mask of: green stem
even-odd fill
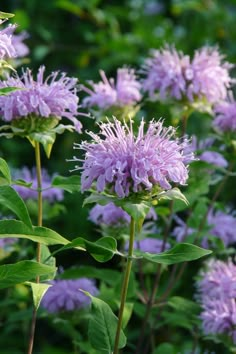
[[[118,318],[118,322],[115,340],[114,349],[113,354],[118,354],[119,348],[119,340],[122,327],[122,322],[125,303],[126,300],[129,281],[132,265],[133,249],[134,245],[135,229],[135,222],[133,218],[131,216],[130,229],[130,237],[129,242],[128,257],[125,272],[121,293],[121,300]]]
[[[40,144],[37,142],[35,142],[35,153],[36,169],[37,179],[38,201],[38,215],[37,224],[38,226],[42,226],[43,205],[42,194],[42,178],[41,165],[40,148]],[[35,307],[33,310],[31,325],[30,331],[30,335],[28,349],[28,354],[32,354],[34,341],[37,313],[37,311]],[[36,261],[40,263],[41,259],[41,244],[37,242],[36,257]],[[38,275],[36,278],[36,283],[40,283],[40,278]]]

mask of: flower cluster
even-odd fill
[[[148,92],[150,98],[154,98],[156,92],[159,92],[161,101],[170,97],[177,100],[186,99],[191,102],[195,100],[207,100],[210,104],[214,104],[226,98],[228,89],[233,81],[230,77],[229,71],[232,67],[232,65],[224,61],[224,57],[218,52],[217,48],[204,47],[195,51],[192,61],[189,56],[179,52],[174,48],[166,46],[165,48],[158,50],[153,50],[151,54],[151,58],[146,59],[142,70],[145,76],[143,80],[143,89]]]
[[[6,58],[11,58],[16,56],[17,55],[12,39],[12,34],[15,30],[16,29],[16,25],[8,25],[7,27],[1,30],[0,31],[0,60]]]
[[[81,184],[81,188],[82,192],[91,188],[93,182],[96,182],[96,187],[98,192],[103,192],[106,188],[110,193],[114,193],[120,198],[128,197],[132,193],[151,191],[155,185],[160,189],[165,190],[171,189],[171,183],[187,184],[188,172],[187,161],[194,159],[192,154],[185,155],[187,142],[173,139],[175,132],[173,127],[164,128],[162,121],[151,121],[145,134],[144,130],[144,121],[142,120],[138,130],[137,136],[134,136],[132,122],[129,127],[121,124],[115,117],[113,122],[103,123],[100,124],[100,136],[90,132],[89,135],[93,138],[93,142],[84,142],[74,146],[85,151],[85,155],[82,167],[76,166],[76,169],[82,169]],[[81,161],[74,157],[74,160]]]
[[[215,108],[215,113],[216,115],[213,124],[215,128],[222,132],[228,131],[232,131],[235,132],[236,130],[236,103],[232,96],[231,96],[229,100],[228,101],[224,101],[218,104]]]
[[[86,278],[79,278],[81,279],[59,280],[54,280],[49,283],[53,286],[48,289],[41,302],[41,306],[51,313],[56,313],[64,311],[72,311],[80,309],[85,307],[89,305],[91,301],[90,297],[84,294],[82,290],[89,292],[90,294],[94,296],[98,294],[98,290],[93,280]]]
[[[233,342],[236,343],[236,333],[235,329],[236,321],[236,305],[235,301],[236,295],[236,267],[231,260],[227,262],[216,260],[211,260],[207,265],[206,269],[201,272],[200,275],[201,279],[197,283],[198,294],[197,297],[202,306],[202,310],[200,317],[202,320],[202,325],[203,331],[206,335],[211,334],[225,334],[232,338]]]
[[[101,109],[107,109],[113,106],[120,107],[127,106],[125,105],[131,106],[136,104],[140,101],[142,96],[140,92],[141,88],[141,84],[136,78],[135,72],[133,69],[123,68],[119,68],[117,71],[117,76],[116,83],[113,78],[108,80],[103,70],[100,73],[102,80],[98,83],[89,82],[92,89],[83,86],[83,90],[87,92],[90,95],[83,100],[83,105],[87,107],[95,106]]]
[[[216,211],[210,210],[207,216],[207,223],[210,228],[208,232],[209,234],[218,238],[222,240],[226,248],[227,247],[236,243],[236,237],[235,233],[236,227],[236,218],[231,214],[218,210]],[[183,242],[187,236],[189,236],[197,231],[197,230],[187,226],[187,225],[184,221],[177,217],[174,218],[177,223],[177,227],[176,225],[172,233],[178,242]],[[208,248],[208,241],[205,236],[202,240],[202,246]]]
[[[143,252],[154,253],[160,253],[168,249],[170,249],[170,245],[168,242],[164,243],[163,240],[157,239],[156,238],[146,237],[147,238],[138,241],[134,241],[134,249],[138,249]]]
[[[82,125],[75,117],[78,113],[78,100],[76,88],[77,79],[67,77],[65,73],[54,72],[44,80],[45,67],[41,66],[39,70],[35,81],[30,70],[28,69],[23,73],[22,77],[8,77],[8,79],[0,82],[0,87],[16,87],[20,89],[7,94],[9,95],[0,96],[0,115],[2,116],[3,120],[9,122],[13,120],[32,115],[45,118],[54,117],[58,119],[65,117],[72,121],[77,131],[80,132]]]
[[[20,170],[13,171],[14,179],[21,179],[28,183],[32,183],[31,187],[29,188],[25,186],[21,185],[14,185],[14,189],[18,192],[21,197],[26,200],[29,199],[38,199],[37,184],[37,178],[36,169],[34,168],[31,170],[25,167]],[[42,189],[43,189],[42,193],[43,199],[48,201],[51,203],[62,200],[64,194],[62,189],[56,188],[51,187],[51,178],[46,170],[42,168]]]

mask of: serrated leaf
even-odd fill
[[[211,254],[213,252],[210,250],[204,249],[192,244],[184,243],[179,243],[169,250],[158,254],[152,254],[147,252],[143,252],[136,250],[134,252],[135,255],[140,256],[150,261],[157,263],[169,265],[174,264],[181,262],[183,262],[195,260],[207,255]]]
[[[80,176],[74,175],[72,176],[67,177],[59,176],[55,176],[52,181],[52,186],[58,188],[60,188],[67,191],[71,193],[80,191],[80,183],[81,179]]]
[[[0,266],[0,289],[6,288],[14,285],[35,279],[38,276],[46,275],[51,273],[56,270],[56,268],[46,265],[33,261],[21,261],[17,263],[13,264],[8,264]]]
[[[88,332],[89,340],[92,346],[101,352],[112,353],[114,346],[118,319],[112,311],[108,304],[103,301],[102,300],[90,295],[89,293],[84,291],[84,293],[90,297],[92,301],[92,316],[90,317],[89,324]],[[119,344],[118,349],[123,348],[126,344],[126,337],[121,329]]]
[[[57,253],[68,249],[77,248],[83,251],[88,251],[94,259],[98,261],[99,262],[105,262],[111,259],[117,252],[117,243],[115,239],[111,237],[103,237],[96,241],[97,242],[92,242],[85,239],[81,237],[78,237],[71,242],[60,249],[53,253],[54,255]]]
[[[0,158],[0,170],[3,176],[6,180],[8,184],[11,184],[11,173],[7,163],[4,159]]]
[[[39,307],[42,299],[49,287],[53,285],[49,284],[39,283],[30,282],[25,283],[30,286],[32,290],[33,300],[34,306],[37,311]]]
[[[5,186],[0,186],[0,204],[12,211],[15,215],[17,215],[19,219],[23,222],[30,228],[32,228],[32,224],[30,218],[27,208],[23,200],[12,187],[3,185]]]
[[[54,231],[45,227],[33,226],[30,228],[26,226],[23,222],[16,220],[0,220],[0,238],[24,238],[47,245],[61,244],[64,245],[70,242],[69,241]]]

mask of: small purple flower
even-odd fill
[[[205,151],[199,156],[200,160],[204,161],[208,163],[213,164],[219,167],[226,168],[227,168],[228,164],[227,160],[219,153],[214,151]]]
[[[228,101],[224,101],[215,106],[215,113],[216,115],[213,124],[215,128],[222,132],[229,131],[235,132],[236,130],[236,101],[234,100],[232,95],[231,94]]]
[[[149,93],[150,98],[154,98],[156,93],[159,93],[160,99],[164,100],[168,98],[173,98],[178,100],[187,99],[191,102],[202,100],[207,100],[209,104],[214,104],[226,98],[227,92],[234,80],[230,78],[229,71],[232,67],[230,63],[223,61],[224,57],[219,53],[217,48],[204,47],[199,50],[196,50],[192,62],[189,56],[184,54],[173,47],[166,46],[164,49],[157,50],[153,50],[151,54],[151,58],[146,59],[143,68],[143,72],[145,76],[143,80],[143,90]]]
[[[173,139],[175,132],[173,127],[164,128],[162,121],[151,121],[145,134],[144,130],[144,121],[142,120],[138,130],[137,136],[134,136],[132,122],[129,128],[127,124],[123,125],[115,118],[113,122],[101,123],[99,136],[89,131],[89,135],[93,138],[93,142],[82,142],[82,144],[75,144],[75,148],[81,149],[85,151],[85,155],[82,167],[76,166],[76,169],[82,169],[81,186],[82,193],[90,188],[95,181],[98,192],[103,192],[105,189],[121,198],[127,197],[132,193],[137,193],[145,191],[150,191],[155,185],[165,190],[171,189],[171,183],[186,184],[188,177],[188,168],[185,161],[191,159],[185,155],[186,141],[182,142],[177,139]],[[74,156],[74,161],[82,161],[75,158]],[[193,159],[192,153],[190,158]]]
[[[160,99],[165,100],[169,96],[174,98],[178,100],[182,99],[186,94],[187,84],[187,80],[191,80],[192,76],[192,72],[190,64],[190,57],[178,51],[173,47],[166,46],[166,47],[159,50],[151,50],[151,58],[146,59],[142,70],[145,75],[142,84],[144,91],[148,92],[150,98],[154,98],[157,90],[160,94]]]
[[[227,94],[227,90],[233,82],[229,74],[229,70],[234,66],[224,60],[224,56],[220,54],[216,47],[207,47],[207,46],[195,51],[193,59],[191,64],[193,77],[192,77],[190,85],[188,86],[188,90],[187,95],[190,100],[193,100],[195,96],[199,98],[206,98],[208,102],[214,104],[226,98]]]
[[[133,69],[123,68],[119,68],[117,71],[117,75],[116,84],[113,78],[108,80],[106,76],[104,71],[100,71],[100,74],[103,80],[98,83],[89,82],[92,88],[92,90],[84,86],[83,85],[83,90],[87,92],[90,95],[84,99],[83,104],[86,107],[90,107],[95,106],[101,109],[107,109],[113,106],[120,107],[128,105],[136,105],[140,101],[142,97],[140,91],[141,85],[136,78],[135,72]]]
[[[29,170],[26,166],[20,170],[15,170],[13,174],[14,174],[14,179],[21,179],[27,182],[32,184],[31,189],[24,186],[18,185],[14,185],[14,189],[19,193],[22,198],[26,200],[29,199],[38,199],[37,186],[37,180],[36,169]],[[64,194],[62,189],[56,188],[51,187],[51,178],[46,170],[42,168],[42,189],[46,189],[42,191],[43,199],[48,201],[51,203],[62,200]]]
[[[1,30],[0,31],[0,60],[2,59],[15,57],[16,56],[16,52],[15,48],[13,44],[12,38],[12,34],[15,30],[16,29],[16,25],[8,25],[7,27]]]
[[[12,43],[14,47],[16,52],[16,56],[17,58],[21,58],[27,56],[29,53],[29,49],[27,45],[24,42],[25,39],[29,38],[28,32],[24,31],[17,34],[13,34],[12,37]]]
[[[236,295],[236,267],[230,259],[226,262],[216,260],[210,260],[207,264],[206,269],[202,270],[200,274],[201,279],[196,282],[198,293],[197,298],[202,307],[202,313],[199,315],[202,320],[202,327],[205,334],[225,334],[232,337],[234,343],[236,343],[236,333],[235,329],[236,321],[236,305],[235,301]]]
[[[80,309],[88,306],[91,302],[90,297],[84,294],[81,290],[88,291],[91,295],[95,296],[98,294],[98,290],[93,280],[85,278],[79,278],[81,279],[59,280],[54,280],[49,283],[53,285],[47,290],[47,291],[42,300],[41,306],[51,313],[56,313],[64,311],[72,311]]]
[[[39,69],[36,81],[34,79],[30,70],[28,69],[23,73],[22,77],[8,77],[8,79],[0,82],[0,87],[17,87],[21,89],[0,97],[0,112],[3,120],[9,122],[16,119],[33,115],[44,118],[55,117],[59,119],[63,117],[67,118],[72,121],[77,131],[80,132],[82,125],[75,117],[78,113],[78,98],[76,94],[76,87],[77,79],[67,77],[64,73],[54,72],[44,80],[45,67],[41,66]]]
[[[187,224],[180,218],[176,215],[174,215],[174,219],[177,224],[174,228],[172,232],[172,234],[176,239],[177,242],[184,242],[186,238],[187,237],[193,234],[196,230],[187,226]]]
[[[8,247],[17,242],[17,239],[15,238],[0,238],[0,248],[3,248],[4,249]]]
[[[163,240],[158,239],[149,237],[146,237],[146,238],[139,241],[134,241],[134,249],[138,249],[143,252],[154,253],[160,253],[168,249],[170,249],[170,245],[168,242],[163,245]],[[162,249],[163,247],[164,245],[164,249]]]

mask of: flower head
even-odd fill
[[[137,193],[151,190],[155,186],[164,190],[171,189],[171,182],[185,185],[188,177],[188,169],[185,163],[189,158],[183,153],[186,146],[186,141],[182,142],[173,138],[175,131],[173,127],[163,128],[163,122],[150,122],[146,134],[144,131],[144,122],[143,119],[139,127],[137,136],[134,135],[132,125],[122,125],[115,117],[113,122],[103,123],[100,124],[100,134],[88,133],[94,140],[91,142],[84,142],[75,147],[85,151],[85,155],[82,167],[76,166],[76,169],[82,169],[81,186],[82,192],[91,188],[92,184],[96,183],[97,192],[103,192],[105,189],[121,198],[127,197],[132,193]]]
[[[26,200],[29,199],[38,199],[37,184],[37,177],[36,170],[34,167],[31,171],[26,167],[22,168],[24,169],[19,170],[15,170],[13,173],[15,179],[21,179],[32,184],[31,188],[26,187],[22,185],[14,185],[14,189],[19,193],[22,198]],[[51,178],[46,170],[42,168],[42,189],[44,189],[42,193],[43,199],[48,201],[52,203],[56,201],[61,201],[63,198],[63,190],[56,188],[51,188]]]
[[[199,156],[200,160],[201,160],[219,167],[226,168],[228,165],[228,163],[226,159],[219,153],[215,151],[212,151],[208,150],[210,151],[205,151]]]
[[[207,264],[206,269],[202,270],[200,274],[200,280],[196,282],[198,293],[197,298],[201,305],[203,310],[200,316],[203,322],[202,323],[203,330],[205,334],[226,334],[232,337],[235,344],[236,340],[236,331],[234,330],[236,323],[236,305],[235,301],[236,295],[236,267],[230,259],[226,262],[215,260],[210,260]]]
[[[160,253],[170,248],[170,244],[168,242],[164,244],[163,245],[163,240],[158,239],[149,237],[146,237],[146,238],[139,241],[134,241],[134,248],[137,249],[138,249],[143,252],[154,253]]]
[[[1,30],[0,31],[0,59],[7,58],[11,58],[16,56],[16,52],[15,48],[13,44],[12,38],[12,34],[15,30],[16,29],[16,25],[8,25],[7,27]]]
[[[236,101],[234,100],[232,96],[230,96],[228,100],[220,103],[215,107],[215,113],[216,115],[213,124],[218,130],[223,132],[227,131],[231,131],[235,132],[236,130]]]
[[[117,76],[116,83],[113,78],[108,80],[103,70],[99,72],[103,80],[96,84],[97,83],[90,82],[92,90],[85,87],[82,88],[90,95],[84,99],[83,104],[84,106],[89,107],[95,106],[101,109],[107,109],[113,106],[122,107],[127,105],[131,106],[137,104],[141,99],[141,92],[140,94],[141,85],[136,78],[135,72],[133,69],[123,68],[119,68],[117,72]]]
[[[23,32],[17,34],[13,34],[12,37],[12,43],[14,47],[16,52],[16,56],[17,58],[21,58],[26,56],[29,54],[29,50],[28,46],[24,43],[24,40],[28,38],[29,36],[27,32],[23,31]]]
[[[91,303],[90,297],[84,294],[81,290],[87,291],[94,296],[98,294],[98,290],[93,280],[85,278],[79,278],[81,279],[59,280],[54,280],[50,282],[53,285],[48,289],[41,302],[41,306],[51,313],[57,313],[63,311],[72,311],[77,310],[83,308],[87,306]]]
[[[145,76],[143,80],[143,89],[148,92],[151,98],[155,97],[155,93],[159,92],[160,99],[173,98],[179,100],[186,99],[190,102],[202,100],[207,100],[209,104],[214,104],[226,98],[227,94],[227,90],[233,82],[229,75],[229,71],[233,66],[227,62],[223,61],[224,57],[219,52],[216,48],[205,47],[195,51],[192,61],[189,56],[185,55],[181,52],[172,47],[167,46],[163,49],[157,50],[153,50],[151,54],[151,58],[146,59],[143,68],[143,72]]]
[[[53,72],[45,81],[44,78],[45,67],[41,66],[39,70],[35,81],[30,70],[28,69],[23,73],[22,77],[8,77],[8,79],[0,82],[0,87],[17,87],[21,89],[12,92],[4,96],[0,96],[0,113],[4,121],[10,121],[33,115],[45,118],[55,117],[58,119],[65,117],[72,121],[77,131],[81,131],[81,124],[75,117],[78,113],[78,98],[76,94],[76,87],[77,79],[66,77],[65,73]]]

